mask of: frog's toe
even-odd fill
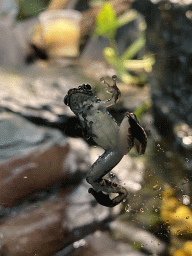
[[[111,92],[114,99],[115,103],[116,103],[118,99],[121,95],[121,93],[119,89],[116,84],[117,76],[115,75],[112,76],[113,84],[111,87],[105,80],[103,76],[100,80],[100,82],[102,82],[108,86],[110,94]]]
[[[107,195],[100,191],[98,192],[92,188],[91,188],[87,191],[90,193],[94,196],[97,202],[102,205],[108,207],[114,207],[115,205],[113,203],[113,199],[112,201],[109,197],[109,195]]]
[[[92,194],[95,198],[98,203],[104,206],[109,207],[113,207],[117,205],[118,204],[124,200],[127,195],[127,193],[125,194],[120,194],[116,197],[114,199],[110,199],[109,196],[110,195],[105,194],[101,191],[97,192],[95,189],[91,188],[89,188],[88,192]]]

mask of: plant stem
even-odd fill
[[[109,41],[111,48],[113,48],[115,52],[116,57],[119,58],[119,54],[117,45],[114,36],[113,38],[111,37],[110,36]]]
[[[116,69],[117,73],[121,73],[125,72],[125,69],[124,64],[121,60],[119,56],[119,53],[116,41],[115,40],[115,36],[113,37],[109,37],[109,42],[112,49],[114,50],[115,60],[113,64],[114,68]]]

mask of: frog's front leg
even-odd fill
[[[119,89],[116,84],[117,76],[115,75],[112,76],[113,84],[111,87],[105,80],[103,76],[100,80],[100,82],[102,82],[107,85],[109,90],[108,92],[112,94],[112,98],[104,102],[101,103],[104,105],[106,106],[104,107],[108,107],[114,104],[116,104],[116,103],[118,99],[121,95],[121,93]]]
[[[106,150],[98,159],[92,166],[86,178],[87,182],[91,184],[94,187],[89,189],[89,193],[91,193],[100,204],[109,207],[114,207],[125,199],[128,193],[126,189],[123,187],[117,184],[103,178],[106,174],[112,170],[120,161],[122,159],[123,155],[117,151],[111,150]],[[112,199],[109,198],[109,193],[118,193],[119,195]],[[106,194],[102,193],[104,192],[108,194]]]

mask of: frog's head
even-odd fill
[[[77,88],[70,89],[67,94],[64,98],[64,103],[71,108],[72,111],[76,114],[80,113],[86,104],[87,105],[101,101],[93,94],[91,86],[88,84],[84,84],[82,85],[81,85]]]

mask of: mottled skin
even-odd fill
[[[87,182],[91,184],[93,188],[89,188],[89,192],[96,198],[97,202],[105,206],[113,207],[123,201],[126,197],[128,193],[126,189],[123,187],[106,179],[102,178],[115,167],[119,163],[123,156],[129,152],[135,144],[138,154],[144,154],[147,143],[147,136],[143,128],[139,124],[135,115],[131,113],[127,112],[120,126],[118,126],[116,122],[109,113],[106,108],[116,103],[120,94],[120,92],[116,84],[116,76],[113,76],[113,86],[111,86],[105,82],[104,77],[100,80],[107,85],[111,94],[112,92],[112,98],[104,102],[97,98],[93,93],[90,85],[84,84],[76,88],[70,89],[64,99],[65,104],[69,106],[76,116],[79,118],[86,135],[92,137],[96,144],[102,147],[105,151],[91,167],[89,172],[86,178]],[[117,193],[118,195],[112,199],[108,198],[110,193]]]

